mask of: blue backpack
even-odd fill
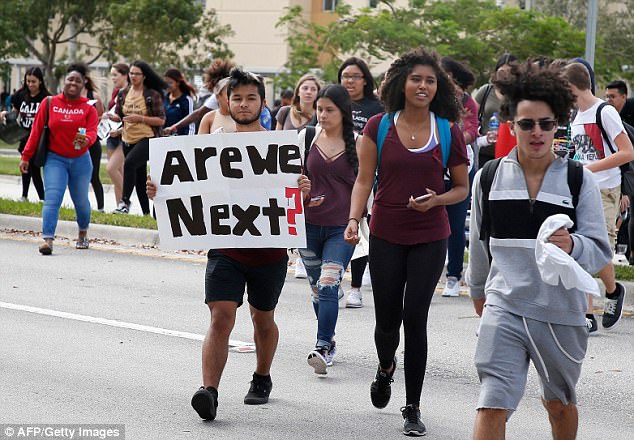
[[[436,116],[440,140],[441,151],[442,155],[443,168],[447,168],[447,165],[451,149],[451,138],[450,125],[447,119]],[[389,128],[394,118],[394,113],[385,113],[382,118],[378,129],[377,138],[377,159],[376,176],[378,177],[381,152]],[[375,187],[376,185],[376,177],[375,179]]]

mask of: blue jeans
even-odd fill
[[[68,187],[75,209],[78,226],[80,231],[87,231],[90,221],[91,209],[88,195],[88,191],[93,169],[89,151],[78,158],[69,158],[61,156],[49,151],[43,170],[45,190],[45,199],[42,213],[43,223],[43,238],[54,238],[60,210],[66,188]]]
[[[460,281],[464,262],[464,253],[466,241],[465,234],[465,222],[467,213],[471,200],[471,185],[476,171],[474,166],[469,174],[469,193],[467,197],[464,201],[451,205],[446,206],[446,210],[448,215],[451,233],[448,239],[448,252],[447,275],[455,277]],[[445,181],[445,186],[446,192],[452,188],[451,181]]]
[[[298,249],[304,263],[312,291],[313,305],[318,321],[317,339],[316,348],[325,347],[330,348],[335,332],[335,328],[338,316],[338,293],[344,270],[348,265],[354,251],[354,246],[350,245],[344,241],[343,236],[346,226],[322,226],[306,224],[307,244],[307,249]]]

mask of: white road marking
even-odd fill
[[[204,340],[204,335],[144,325],[102,318],[65,312],[12,303],[0,302],[0,308],[26,312],[66,319],[122,328],[168,336],[200,341]],[[251,347],[255,348],[253,343],[234,340],[229,340],[229,346],[242,348]]]

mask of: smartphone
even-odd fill
[[[424,201],[432,196],[432,194],[426,194],[415,198],[414,200],[419,203]]]

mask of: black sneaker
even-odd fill
[[[205,388],[201,387],[193,396],[191,400],[191,405],[202,419],[211,421],[215,419],[218,405],[218,393],[216,389],[212,387]]]
[[[589,334],[592,334],[597,333],[598,329],[598,324],[596,319],[594,315],[586,315],[586,324],[588,331]]]
[[[393,371],[389,374],[381,369],[380,364],[379,366],[374,380],[371,385],[370,393],[372,404],[377,408],[385,408],[389,402],[391,395],[391,384],[393,381],[393,376],[396,369],[397,361],[396,356],[393,361]]]
[[[403,434],[410,436],[425,436],[427,432],[426,428],[421,419],[419,407],[415,405],[410,404],[406,406],[401,408],[402,415],[404,419],[404,423]]]
[[[250,388],[244,399],[244,404],[255,405],[264,404],[268,402],[270,393],[272,388],[272,382],[270,378],[267,380],[263,380],[261,376],[257,376],[254,372],[252,381],[250,383]]]
[[[626,293],[626,289],[622,284],[617,282],[616,284],[617,288],[616,293],[612,298],[606,298],[604,305],[604,311],[602,320],[602,324],[605,330],[611,330],[615,328],[622,317],[624,298]]]

